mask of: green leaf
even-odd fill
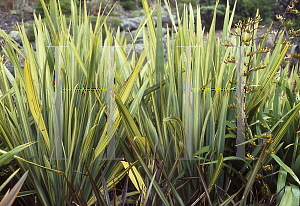
[[[293,201],[292,205],[299,205],[300,201],[300,191],[299,187],[296,186],[292,184],[289,185],[292,187]]]
[[[276,193],[280,193],[278,192],[285,186],[286,182],[287,171],[281,169],[279,172],[278,177],[277,185],[277,189]],[[284,189],[279,195],[276,200],[277,204],[279,203],[282,198],[282,197],[284,193]]]
[[[11,150],[12,151],[7,152],[3,151],[4,154],[0,156],[0,166],[2,165],[15,155],[22,151],[24,149],[28,147],[33,144],[35,143],[25,143],[27,144],[20,145]]]
[[[214,185],[217,180],[219,177],[221,173],[223,164],[223,155],[224,154],[220,153],[216,168],[214,175],[209,185],[210,186]],[[211,190],[212,189],[208,190],[211,191]]]
[[[165,72],[164,71],[164,56],[163,41],[162,30],[162,26],[161,7],[161,2],[162,1],[158,0],[157,5],[157,24],[156,43],[156,49],[155,68],[155,73],[156,83],[159,83],[160,75],[163,76]],[[158,105],[160,105],[160,103],[158,100]]]
[[[280,199],[280,204],[279,206],[293,205],[293,199],[292,188],[289,186],[288,185],[285,189],[285,192],[281,200]]]
[[[272,56],[268,65],[265,70],[266,71],[265,76],[266,74],[268,78],[263,78],[258,89],[251,98],[245,110],[245,116],[249,115],[249,118],[252,119],[252,116],[262,103],[266,96],[270,88],[268,89],[269,86],[274,76],[288,49],[289,44],[286,44],[281,53],[279,53],[281,48],[281,42],[283,37],[283,33],[282,33],[279,39],[275,48]]]
[[[196,152],[194,153],[193,157],[197,156],[201,154],[209,152],[209,145],[205,146],[200,149]]]
[[[300,182],[298,178],[291,168],[289,167],[284,163],[282,161],[277,155],[273,154],[271,154],[271,156],[279,165],[293,177],[296,182],[300,185]]]
[[[279,120],[275,124],[271,129],[269,132],[269,134],[273,134],[272,140],[274,140],[274,142],[268,146],[268,149],[275,148],[276,148],[282,139],[282,138],[287,131],[290,126],[294,120],[295,118],[299,116],[300,107],[300,103],[294,107],[294,108],[289,111]]]
[[[286,93],[287,97],[288,100],[291,108],[292,108],[294,104],[296,101],[296,100],[291,91],[289,87],[288,89],[288,87],[283,85],[283,84],[278,83],[279,86],[281,86],[282,90]]]
[[[118,109],[124,118],[124,119],[127,123],[129,127],[127,127],[134,136],[140,137],[142,136],[138,128],[128,110],[117,93],[116,92],[115,98],[116,104],[118,107]]]

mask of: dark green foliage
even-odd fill
[[[300,16],[296,16],[293,18],[291,18],[292,25],[287,28],[289,29],[290,28],[294,28],[294,30],[296,30],[300,29]]]
[[[44,16],[44,11],[42,5],[40,1],[39,0],[37,4],[36,5],[35,11],[36,10],[35,12],[38,17],[39,13],[43,19],[45,15]],[[49,5],[49,0],[44,0],[44,2],[47,4],[45,5]]]
[[[117,30],[118,27],[121,27],[121,20],[119,18],[115,17],[108,16],[108,17],[105,16],[100,18],[100,23],[102,24],[104,19],[106,18],[106,23],[108,27],[110,26],[116,30]],[[93,28],[96,24],[97,18],[96,16],[90,16],[89,18]],[[67,22],[71,21],[69,20],[71,19],[67,19],[68,20]]]
[[[203,26],[205,26],[206,30],[207,30],[210,28],[213,17],[215,6],[201,6],[201,18]],[[226,9],[225,5],[219,4],[216,11],[216,18],[217,16],[216,25],[216,30],[218,30],[222,29],[223,26],[223,22]],[[196,15],[196,8],[194,11],[194,15]]]
[[[133,2],[130,0],[124,0],[120,2],[120,3],[124,10],[129,10],[133,9]]]
[[[194,8],[196,8],[196,6],[199,2],[199,0],[182,0],[178,1],[181,3],[185,3],[185,4],[189,5],[190,2],[191,4],[193,7]]]
[[[215,5],[216,1],[214,0],[201,0],[198,2],[202,5],[211,6]]]
[[[234,24],[238,22],[238,20],[246,20],[250,17],[252,18],[256,16],[257,9],[259,9],[259,13],[261,16],[262,20],[261,24],[267,24],[271,22],[272,9],[274,5],[275,1],[276,0],[237,0],[237,2],[234,19]],[[235,1],[236,0],[229,0],[229,4],[231,8],[232,9],[234,5]],[[220,0],[220,4],[228,5],[227,4],[227,0]]]
[[[60,4],[62,11],[63,14],[71,14],[71,0],[61,0],[60,3]],[[38,17],[39,13],[43,19],[45,17],[44,12],[42,5],[40,1],[38,1],[38,2],[35,9],[37,11],[35,12]],[[50,0],[44,0],[45,3],[48,8],[49,4]],[[78,7],[80,3],[80,1],[79,0],[75,0],[75,1],[77,5]]]
[[[248,17],[254,17],[256,14],[258,8],[262,19],[263,19],[262,24],[266,24],[271,22],[271,18],[270,17],[271,15],[272,5],[274,5],[275,0],[263,0],[265,1],[257,0],[243,0],[244,4],[246,13],[244,15]]]
[[[34,41],[35,39],[34,31],[33,26],[34,25],[31,25],[26,28],[28,28],[27,37],[30,42]]]
[[[211,6],[210,7],[206,0],[204,2],[200,1],[201,11],[201,18],[203,26],[206,28],[206,31],[210,28],[213,17],[215,7],[215,3],[210,2],[211,4]],[[216,15],[217,18],[216,23],[216,29],[218,30],[222,29],[223,25],[224,17],[226,9],[226,6],[222,4],[219,4],[217,8]],[[197,11],[196,9],[196,5],[198,5],[199,0],[181,0],[179,4],[178,3],[178,8],[180,15],[182,15],[184,7],[184,3],[185,4],[188,6],[189,3],[191,3],[194,9],[194,16],[196,17]],[[196,18],[195,17],[195,22],[196,20]]]

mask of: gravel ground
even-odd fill
[[[9,12],[5,12],[1,11],[0,14],[0,30],[1,28],[4,32],[8,33],[13,29],[16,24],[17,23],[21,24],[21,20],[18,15],[13,15]]]
[[[0,29],[4,31],[7,34],[14,29],[17,24],[21,25],[22,23],[22,19],[17,15],[12,14],[9,12],[5,12],[1,11],[0,14]],[[6,59],[3,53],[2,48],[0,48],[1,56],[4,57],[4,63],[5,65],[12,74],[14,75],[14,67],[11,63],[11,62]],[[27,20],[23,22],[25,23],[29,23],[33,21],[33,19],[27,18],[26,18]],[[24,63],[24,59],[20,59],[20,63],[23,68]],[[0,42],[2,38],[3,37],[0,37]]]

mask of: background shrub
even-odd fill
[[[213,17],[215,6],[201,6],[201,18],[203,26],[208,29],[210,28]],[[215,26],[216,30],[218,30],[222,29],[223,25],[224,17],[226,9],[225,5],[219,4],[216,11],[216,22]],[[194,11],[194,15],[196,16],[196,10],[197,12],[196,8]]]
[[[61,0],[60,3],[61,8],[64,15],[65,14],[67,15],[71,14],[71,1],[69,0]],[[45,16],[44,11],[42,5],[40,1],[39,0],[37,4],[36,5],[35,11],[36,9],[36,15],[39,15],[40,14],[43,19]],[[48,8],[49,4],[50,0],[44,0],[45,3]],[[80,3],[80,1],[79,0],[75,0],[75,1],[77,5],[78,7]]]
[[[121,6],[125,9],[123,10],[129,10],[133,9],[133,2],[130,0],[124,0],[120,2]]]
[[[184,3],[188,5],[189,5],[190,2],[192,6],[195,7],[196,7],[196,6],[199,2],[199,0],[180,0],[179,3]]]
[[[143,9],[139,10],[136,10],[131,13],[131,17],[137,17],[145,15],[144,14],[144,13]]]
[[[234,24],[238,22],[238,20],[246,20],[250,17],[252,18],[256,15],[257,9],[259,9],[259,13],[263,21],[262,20],[261,24],[267,24],[271,23],[271,18],[272,10],[273,6],[274,8],[275,0],[263,0],[265,1],[259,0],[238,0],[237,3],[234,18]],[[229,0],[230,8],[232,9],[234,5],[235,1],[236,0]],[[220,4],[228,5],[227,4],[227,0],[220,0]]]

